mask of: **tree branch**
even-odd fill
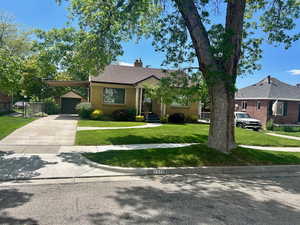
[[[241,53],[241,47],[243,35],[243,27],[245,8],[246,4],[246,0],[229,0],[227,4],[227,10],[225,30],[226,32],[226,39],[224,40],[226,44],[230,44],[231,49],[230,47],[231,52],[230,52],[228,57],[225,62],[225,67],[227,74],[232,75],[235,81],[237,75],[237,71],[238,65],[240,59]]]
[[[192,0],[174,0],[182,16],[189,31],[198,60],[200,69],[204,74],[209,70],[217,70],[217,65],[215,60],[210,50],[211,47],[207,32],[199,14],[196,6]]]

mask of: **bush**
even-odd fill
[[[183,113],[175,113],[171,115],[170,115],[168,119],[169,122],[174,123],[184,123],[185,121],[185,117]]]
[[[187,122],[192,123],[197,123],[198,121],[198,116],[194,115],[191,115],[187,117],[186,120]]]
[[[76,105],[76,110],[80,117],[80,118],[85,119],[89,119],[92,112],[93,111],[91,103],[85,102],[83,102]]]
[[[145,120],[144,116],[139,115],[135,117],[135,120],[139,122],[143,122]]]
[[[164,116],[161,116],[160,118],[160,122],[163,123],[168,123],[168,115]]]
[[[273,131],[277,131],[288,132],[300,132],[300,127],[298,126],[274,126],[273,129]]]
[[[136,110],[134,109],[119,109],[121,110],[117,110],[113,112],[112,116],[114,120],[119,121],[134,121],[135,119],[136,114]]]
[[[60,108],[58,104],[57,104],[53,98],[48,98],[44,100],[45,106],[45,113],[49,115],[52,115],[59,114],[60,110]]]
[[[90,114],[90,118],[94,120],[101,120],[103,115],[103,112],[101,110],[97,109],[96,110],[92,110],[94,111]]]
[[[267,120],[266,129],[269,130],[273,130],[274,128],[274,124],[273,120],[269,120],[268,122]]]

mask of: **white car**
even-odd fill
[[[260,127],[262,126],[260,121],[256,119],[250,117],[250,115],[244,112],[236,112],[234,113],[235,121],[235,125],[238,127],[250,129],[252,129],[256,131],[257,131],[262,128]]]

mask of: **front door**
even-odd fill
[[[145,95],[145,91],[143,91],[142,100],[142,112],[143,114],[147,114],[151,112],[152,112],[153,102],[152,104],[152,99],[148,97]]]

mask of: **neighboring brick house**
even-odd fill
[[[11,98],[7,95],[1,92],[0,93],[0,113],[5,112],[6,112],[10,111],[11,103]]]
[[[274,120],[274,123],[281,124],[296,124],[300,122],[300,85],[290,85],[270,76],[268,76],[259,82],[250,86],[243,88],[238,90],[235,97],[236,103],[236,111],[243,111],[248,113],[252,117],[260,120],[264,126],[267,122],[270,119]],[[277,111],[275,117],[272,107],[276,100],[278,100]]]

